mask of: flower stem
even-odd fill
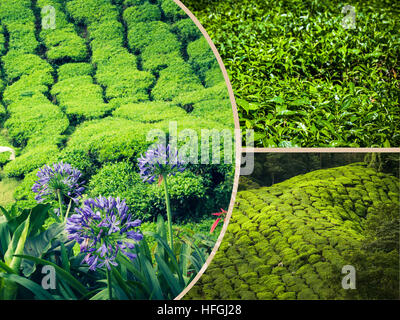
[[[60,215],[61,219],[63,218],[62,203],[61,194],[60,190],[57,190],[57,196],[59,201],[60,209]]]
[[[64,221],[66,222],[71,208],[72,200],[70,200],[69,203],[68,207],[66,212]]]
[[[109,300],[112,300],[112,287],[111,278],[111,274],[110,270],[106,267],[107,281],[108,292]]]
[[[166,206],[167,210],[168,226],[169,231],[170,241],[171,250],[173,251],[173,238],[172,221],[172,217],[170,203],[170,199],[168,190],[167,175],[165,174],[163,174],[163,178],[165,194]]]

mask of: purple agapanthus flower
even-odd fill
[[[143,155],[138,160],[139,167],[141,176],[144,182],[153,183],[157,177],[165,175],[174,175],[178,172],[183,172],[185,169],[185,163],[181,158],[177,150],[170,147],[170,145],[159,144],[149,150]]]
[[[95,270],[104,266],[110,269],[112,265],[117,266],[116,258],[119,252],[133,261],[137,256],[131,251],[137,243],[142,240],[143,236],[138,229],[142,222],[137,219],[135,221],[130,213],[125,201],[118,198],[111,197],[107,198],[101,196],[97,198],[85,200],[82,208],[75,208],[76,213],[67,219],[66,228],[69,240],[75,240],[80,244],[81,252],[86,253],[86,255],[82,262],[88,264],[90,270]]]
[[[82,174],[78,169],[74,168],[69,164],[61,161],[60,163],[56,163],[51,167],[46,165],[39,170],[37,174],[38,179],[32,187],[32,191],[36,193],[35,200],[40,203],[57,199],[59,193],[61,197],[68,197],[74,201],[77,204],[84,190],[83,184],[86,182],[81,180]]]

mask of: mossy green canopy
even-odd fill
[[[270,187],[260,187],[238,192],[236,200],[237,206],[233,212],[231,220],[223,241],[215,257],[205,273],[184,298],[189,299],[343,299],[346,290],[342,289],[340,279],[336,284],[336,271],[340,273],[343,266],[348,264],[347,255],[357,249],[363,240],[362,223],[375,206],[385,203],[389,203],[399,207],[399,181],[396,177],[379,172],[360,163],[329,169],[319,170],[295,177]]]

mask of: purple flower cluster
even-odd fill
[[[76,213],[67,219],[66,229],[69,240],[75,240],[80,244],[81,252],[87,253],[82,263],[88,263],[90,271],[105,266],[110,269],[112,265],[117,266],[116,257],[119,252],[133,261],[137,256],[128,250],[134,249],[136,243],[142,240],[143,236],[137,228],[141,225],[141,220],[132,220],[132,215],[128,213],[129,209],[125,201],[118,198],[111,197],[107,198],[101,196],[97,198],[85,200],[82,208],[75,208]]]
[[[170,147],[170,145],[158,144],[158,145],[150,149],[143,155],[138,159],[140,174],[144,182],[153,183],[157,177],[165,175],[175,175],[176,172],[183,172],[185,169],[185,164],[178,154],[178,151]]]
[[[69,164],[61,162],[60,163],[56,163],[51,167],[47,165],[41,168],[37,174],[38,179],[32,187],[32,191],[36,193],[35,200],[39,203],[54,200],[60,193],[60,196],[66,196],[73,200],[75,203],[79,203],[78,198],[81,197],[84,190],[83,184],[86,182],[80,181],[82,176],[81,172],[77,169],[74,168]]]

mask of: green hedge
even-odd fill
[[[27,99],[21,103],[14,104],[9,107],[10,116],[4,125],[8,130],[8,134],[16,146],[24,146],[30,138],[34,138],[47,136],[48,137],[56,136],[61,134],[66,130],[69,125],[68,120],[58,107],[49,103],[45,104],[30,103]]]
[[[383,203],[393,204],[399,208],[399,181],[396,177],[378,172],[364,164],[357,163],[347,166],[320,170],[297,176],[269,187],[261,187],[254,185],[255,189],[248,189],[237,193],[236,205],[226,234],[218,252],[206,272],[185,298],[193,299],[343,299],[345,294],[340,281],[332,281],[336,271],[349,263],[348,254],[356,253],[364,239],[362,224],[375,207]]]
[[[187,17],[187,14],[172,0],[157,0],[160,4],[166,18],[173,21],[176,21]]]
[[[39,70],[31,74],[20,76],[22,77],[4,90],[3,100],[7,106],[13,103],[21,103],[25,100],[29,100],[31,104],[34,100],[37,103],[50,103],[45,95],[48,91],[48,86],[54,82],[53,76],[49,72]]]
[[[122,106],[113,112],[113,117],[119,117],[141,122],[146,122],[150,123],[165,120],[175,120],[183,117],[187,114],[185,110],[175,105],[169,103],[161,102],[146,102],[142,103],[132,104],[127,104]]]
[[[183,19],[178,21],[172,25],[172,27],[171,31],[172,31],[177,34],[181,42],[186,43],[193,41],[202,36],[202,34],[193,21],[189,18],[185,19]]]
[[[168,24],[164,22],[160,21],[152,21],[150,22],[140,22],[134,23],[129,26],[127,35],[128,39],[128,43],[131,50],[136,51],[140,51],[152,44],[157,43],[159,41],[175,43],[177,42],[176,35],[170,32],[170,28]]]
[[[206,85],[208,87],[212,86],[224,80],[223,76],[218,63],[212,51],[210,46],[205,38],[201,36],[201,38],[188,44],[187,51],[189,58],[189,62],[192,66],[194,70],[199,77]],[[214,75],[209,75],[216,70],[216,80]]]
[[[93,176],[89,185],[89,196],[96,196],[100,195],[107,196],[118,196],[127,200],[127,204],[135,215],[144,220],[154,220],[160,214],[165,214],[165,195],[162,187],[156,184],[150,185],[142,181],[139,174],[134,171],[131,164],[124,162],[107,165],[102,168],[97,175]],[[171,203],[175,217],[185,215],[187,216],[188,212],[195,212],[197,204],[203,199],[205,192],[205,188],[202,176],[197,176],[190,172],[186,172],[173,177],[168,178]]]
[[[152,98],[156,100],[172,101],[180,92],[187,92],[199,90],[204,89],[198,77],[194,73],[190,65],[186,63],[180,64],[175,64],[168,67],[160,71],[159,78],[151,93]]]
[[[29,75],[35,73],[39,70],[51,74],[53,71],[53,67],[46,61],[42,59],[38,56],[33,54],[27,54],[21,53],[15,50],[10,50],[6,55],[2,57],[2,60],[7,81],[11,82],[14,81],[23,75]]]
[[[4,25],[8,26],[9,23],[18,22],[24,24],[35,23],[35,18],[33,13],[30,8],[31,8],[31,0],[2,0],[0,3],[0,19]]]
[[[128,24],[126,25],[130,26],[135,23],[140,22],[144,22],[161,20],[161,12],[157,5],[151,4],[148,2],[138,6],[129,7],[124,11],[123,15],[124,21]]]
[[[57,72],[58,76],[58,81],[61,81],[76,77],[85,76],[89,76],[93,75],[94,71],[94,70],[93,66],[89,63],[66,63],[68,64],[64,64],[58,68]]]
[[[20,178],[36,169],[38,169],[44,165],[50,163],[54,160],[55,156],[59,151],[57,145],[48,144],[44,144],[25,149],[24,152],[13,161],[9,162],[4,168],[4,174],[8,177],[16,177]]]
[[[9,34],[9,40],[8,45],[10,50],[15,50],[26,53],[35,53],[39,45],[39,43],[36,38],[35,33],[36,29],[34,23],[30,23],[28,24],[23,22],[17,21],[19,22],[7,23],[7,30]]]
[[[65,111],[68,116],[72,119],[79,122],[85,119],[92,119],[101,117],[110,111],[110,104],[104,103],[103,96],[103,89],[98,85],[94,84],[91,76],[80,76],[61,81],[54,85],[51,91],[52,95],[56,97],[59,104]]]
[[[150,143],[146,141],[146,134],[150,129],[148,125],[124,119],[108,117],[100,120],[86,121],[76,128],[76,131],[71,135],[64,152],[74,152],[86,154],[91,160],[93,165],[97,165],[105,162],[118,161],[125,159],[129,159],[135,161],[138,156],[145,151]]]
[[[83,23],[88,25],[94,23],[99,23],[106,20],[116,20],[119,15],[117,8],[111,4],[108,0],[73,0],[67,2],[66,7],[68,13],[79,23]]]

